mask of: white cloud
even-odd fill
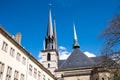
[[[67,49],[65,47],[61,46],[60,45],[58,50],[59,56],[60,61],[61,60],[64,60],[68,58],[70,54],[69,50],[68,52]]]
[[[96,55],[94,55],[94,54],[87,51],[83,53],[89,57],[96,57]]]
[[[70,54],[62,53],[60,53],[59,58],[60,60],[64,60],[68,58]]]
[[[61,46],[59,46],[59,50],[67,50],[65,47]]]

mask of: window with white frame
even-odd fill
[[[0,80],[2,80],[4,69],[4,65],[5,67],[4,63],[0,62]]]
[[[14,80],[18,80],[19,76],[19,72],[15,70],[14,75]]]
[[[3,51],[7,52],[8,44],[5,42],[3,42],[2,49]]]
[[[38,69],[34,68],[34,78],[37,78],[37,70]]]
[[[14,50],[11,46],[10,53],[10,54],[13,58],[14,57],[15,49]]]
[[[42,72],[38,71],[38,80],[42,79],[41,78],[41,73]]]
[[[20,61],[21,55],[20,53],[17,53],[16,58],[19,62]]]
[[[43,80],[45,80],[45,75],[43,75]]]
[[[12,70],[12,68],[8,66],[7,70],[6,79],[7,80],[11,80]]]
[[[30,63],[29,68],[29,75],[32,75],[32,71],[33,67]]]
[[[24,74],[21,74],[21,76],[20,80],[25,80],[25,78]]]
[[[26,58],[24,56],[22,59],[22,62],[25,66],[26,64]]]

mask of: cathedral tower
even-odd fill
[[[57,46],[57,40],[56,35],[57,37],[56,32],[56,24],[54,20],[54,28],[53,30],[52,19],[51,10],[50,8],[49,13],[48,24],[46,37],[45,38],[45,42],[43,43],[42,58],[42,63],[44,66],[45,67],[53,74],[54,74],[54,70],[58,69],[58,57],[59,57],[58,53],[57,49],[58,51]]]

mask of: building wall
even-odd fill
[[[99,79],[97,80],[104,80],[102,79],[106,80],[109,80],[110,78],[110,73],[108,72],[99,72],[98,75],[99,75]]]
[[[96,73],[92,75],[92,80],[98,80],[99,79],[99,75],[100,74]]]
[[[52,72],[54,72],[55,69],[57,69],[58,63],[58,57],[56,52],[54,51],[50,51],[51,54],[51,60],[49,61],[47,61],[47,54],[49,51],[43,52],[42,56],[43,58],[43,62],[45,67],[48,67],[48,63],[50,63],[50,68],[47,69],[42,66],[37,60],[22,47],[16,42],[15,41],[10,35],[0,28],[0,80],[7,80],[6,77],[12,78],[9,80],[14,80],[15,78],[19,80],[55,80],[55,78],[48,70],[50,70]],[[58,80],[62,78],[63,80],[89,80],[91,79],[91,74],[92,69],[76,69],[78,70],[73,70],[59,71],[55,72],[55,76],[59,79]],[[110,73],[106,72],[99,72],[93,75],[92,74],[93,79],[91,80],[103,80],[104,77],[104,80],[108,80],[110,77]],[[63,74],[63,78],[62,77]],[[24,79],[21,79],[22,78]]]
[[[46,68],[53,74],[55,74],[54,72],[57,68],[58,70],[58,56],[56,52],[57,51],[52,50],[54,51],[46,51],[48,50],[42,52],[42,65]],[[48,53],[50,53],[51,57],[50,55],[50,60],[48,62],[47,57]],[[49,66],[47,65],[50,64]]]
[[[81,76],[75,76],[65,77],[64,80],[90,80],[90,75],[85,75]]]
[[[61,71],[63,70],[57,71],[56,70],[56,75],[55,75],[58,79],[59,80],[63,79],[64,80],[90,80],[91,78],[91,70],[93,69],[78,69],[76,70],[72,69],[74,70],[70,69],[72,70],[67,70],[63,71],[65,70]]]
[[[11,80],[15,79],[14,78],[14,74],[15,70],[19,72],[19,74],[18,78],[20,78],[21,73],[22,74],[26,77],[23,77],[26,79],[27,63],[23,64],[22,61],[22,57],[25,57],[27,61],[27,59],[28,57],[21,51],[15,46],[7,39],[2,35],[0,33],[0,62],[4,63],[4,71],[3,75],[2,80],[6,80],[6,78],[7,70],[8,66],[12,68]],[[5,52],[2,48],[3,46],[3,42],[6,42],[8,44],[7,49]],[[12,55],[10,54],[11,46],[14,50],[14,54]],[[20,53],[20,57],[18,60],[17,57],[17,53]]]
[[[27,73],[28,79],[26,80],[55,80],[52,78],[43,70],[37,65],[34,63],[36,62],[34,62],[30,59],[29,58],[28,67],[29,65],[28,70],[28,75]],[[32,66],[32,74],[29,70],[29,68],[31,64]],[[40,79],[38,79],[38,74],[40,71]],[[36,75],[35,72],[35,68],[36,70]]]
[[[7,77],[11,78],[9,80],[15,80],[13,79],[24,80],[55,80],[55,77],[45,68],[30,54],[20,45],[7,33],[1,28],[0,29],[0,80],[7,80],[6,77],[9,78]],[[32,72],[30,72],[31,68],[30,70],[30,65],[32,65]],[[37,78],[40,77],[40,79]]]

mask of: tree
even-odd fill
[[[120,14],[119,14],[115,16],[109,23],[107,28],[103,31],[102,36],[105,40],[105,44],[103,49],[102,52],[103,57],[104,56],[103,60],[104,60],[103,66],[107,68],[111,69],[111,71],[114,76],[114,80],[119,80],[120,78]]]

